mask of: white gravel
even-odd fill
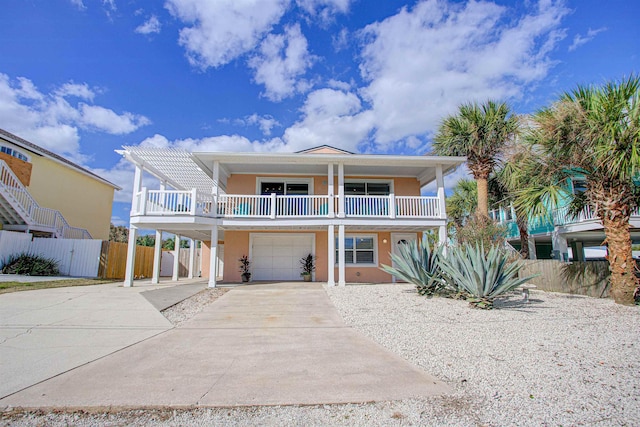
[[[466,302],[438,298],[428,299],[418,296],[410,285],[373,285],[327,288],[327,292],[347,323],[377,342],[451,385],[455,389],[452,395],[434,398],[364,404],[273,407],[224,408],[177,410],[139,410],[111,413],[99,412],[47,413],[35,412],[2,414],[2,425],[93,426],[155,425],[172,426],[203,425],[273,425],[284,426],[333,425],[538,426],[640,426],[640,307],[624,307],[607,300],[531,291],[532,304],[522,304],[518,295],[499,302],[500,309],[489,311],[470,309]],[[196,310],[205,298],[200,293],[186,302],[184,310]]]
[[[196,314],[200,312],[207,306],[212,303],[218,298],[228,291],[230,289],[217,287],[219,288],[207,288],[188,298],[172,306],[167,308],[161,312],[171,323],[177,326],[192,318]]]

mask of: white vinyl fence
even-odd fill
[[[26,253],[52,258],[58,261],[61,275],[80,277],[98,277],[102,240],[76,239],[32,238],[31,234],[6,231],[0,231],[0,262],[2,266],[10,256]]]

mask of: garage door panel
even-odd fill
[[[255,280],[300,280],[300,268],[299,260],[308,254],[313,252],[313,235],[274,234],[272,235],[252,236],[252,278]]]

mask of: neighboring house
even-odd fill
[[[43,237],[108,239],[114,192],[120,188],[86,169],[60,156],[6,131],[0,128],[0,219],[4,230],[25,231]]]
[[[460,157],[373,155],[354,154],[326,146],[295,153],[190,153],[170,149],[126,147],[119,152],[136,166],[129,234],[130,243],[135,240],[138,229],[152,229],[203,241],[202,275],[209,278],[209,286],[215,286],[218,275],[226,282],[241,282],[238,258],[247,255],[251,262],[252,281],[275,280],[300,280],[300,259],[311,253],[316,259],[315,280],[343,285],[347,282],[392,282],[392,277],[378,268],[383,264],[392,264],[389,253],[395,251],[398,245],[417,239],[427,230],[437,230],[442,240],[446,237],[446,217],[444,187],[444,176],[465,161]],[[125,285],[132,286],[135,246],[130,244]],[[158,179],[158,188],[152,189],[142,186],[143,171]],[[435,180],[438,196],[421,196],[421,188]],[[152,282],[157,282],[159,276],[158,247]],[[225,271],[212,272],[221,263]],[[224,263],[215,262],[220,257]]]
[[[602,247],[605,239],[603,226],[596,214],[589,208],[584,208],[576,218],[568,214],[568,203],[561,203],[559,207],[546,216],[531,218],[528,225],[530,257],[534,259],[556,259],[564,261],[581,261],[592,258],[604,258],[607,250]],[[507,240],[518,249],[520,244],[518,228],[515,223],[515,213],[511,207],[500,208],[490,211],[491,218],[507,226]],[[640,211],[636,208],[632,213],[630,220],[632,243],[640,243]],[[586,191],[586,181],[579,176],[570,180],[567,184],[567,191],[575,194]]]

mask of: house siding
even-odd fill
[[[86,228],[94,239],[108,240],[111,217],[114,192],[113,187],[44,157],[33,155],[32,160],[33,166],[28,190],[40,206],[60,211],[69,224],[74,227]]]

